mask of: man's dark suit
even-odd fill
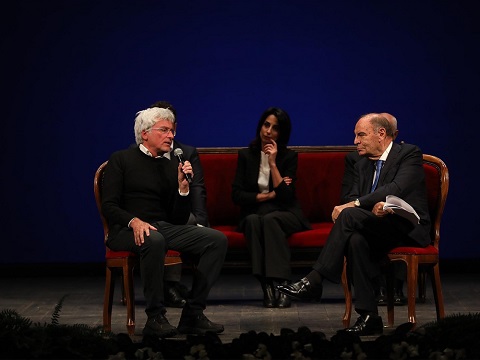
[[[191,163],[194,175],[192,182],[190,185],[191,211],[195,218],[196,223],[205,226],[209,226],[206,204],[206,190],[204,182],[204,178],[203,169],[201,165],[198,152],[196,148],[192,146],[186,145],[175,140],[174,139],[173,149],[171,152],[171,160],[176,162],[175,163],[178,167],[178,158],[173,153],[174,149],[179,148],[183,150],[183,157],[185,161],[189,161]]]
[[[356,162],[353,185],[345,200],[350,202],[358,198],[362,207],[347,207],[341,212],[332,229],[326,244],[313,268],[319,272],[322,276],[334,282],[340,282],[345,254],[349,265],[349,274],[355,288],[356,300],[356,309],[372,312],[377,311],[373,285],[373,281],[380,273],[379,261],[392,248],[401,245],[406,245],[423,247],[431,243],[429,234],[431,225],[428,210],[422,153],[419,148],[413,145],[394,143],[381,172],[378,187],[374,192],[370,193],[374,172],[374,163],[367,158],[362,158]],[[374,205],[379,202],[384,201],[387,195],[395,195],[409,203],[416,211],[420,217],[420,224],[414,225],[398,215],[388,215],[384,217],[378,217],[371,212]]]
[[[345,156],[345,160],[344,175],[342,181],[341,196],[340,203],[343,204],[351,201],[348,196],[352,188],[355,176],[355,164],[362,158],[356,150],[349,153]],[[396,301],[402,305],[405,300],[402,290],[406,275],[406,271],[405,264],[401,262],[395,262],[392,264],[396,280],[395,286],[396,296],[395,302]],[[386,286],[386,280],[384,276],[378,278],[377,290],[376,290],[379,302],[380,303],[384,304],[386,300],[385,290]]]

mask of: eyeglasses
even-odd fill
[[[162,134],[168,134],[170,131],[174,137],[176,135],[176,131],[173,129],[165,127],[160,127],[158,128],[152,128],[148,131],[152,130],[156,130],[160,132]]]

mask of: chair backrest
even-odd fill
[[[423,165],[425,173],[425,177],[428,196],[428,202],[431,220],[432,222],[431,236],[432,240],[432,245],[438,249],[440,237],[440,225],[444,209],[449,187],[449,173],[446,164],[439,158],[431,155],[423,154]]]
[[[98,211],[102,222],[104,233],[104,242],[106,242],[108,235],[109,231],[108,224],[105,218],[102,213],[101,208],[101,202],[103,186],[103,179],[105,167],[109,161],[106,161],[100,165],[95,174],[94,179],[94,191],[95,199]]]

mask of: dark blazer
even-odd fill
[[[233,202],[241,207],[241,219],[252,213],[257,213],[260,207],[265,205],[265,203],[256,203],[256,196],[259,192],[258,181],[261,160],[260,151],[249,148],[239,150],[235,177],[232,186],[232,198]],[[306,229],[310,229],[311,227],[308,221],[304,216],[295,194],[295,187],[297,178],[298,154],[289,148],[278,152],[276,159],[277,168],[282,176],[292,178],[292,182],[289,186],[283,182],[274,190],[271,176],[270,179],[270,191],[275,190],[276,196],[274,200],[269,202],[271,206],[272,210],[277,209],[292,212],[302,223]]]
[[[346,201],[351,201],[358,198],[362,208],[370,210],[377,202],[385,201],[387,195],[394,195],[403,199],[413,207],[420,217],[420,224],[416,225],[408,235],[412,239],[422,246],[427,246],[431,241],[430,234],[431,224],[429,215],[427,195],[423,165],[423,156],[421,151],[417,146],[403,143],[399,144],[394,143],[385,163],[381,171],[379,182],[377,188],[374,192],[370,193],[371,185],[373,181],[374,167],[374,162],[365,157],[363,157],[354,164],[355,170],[353,185],[349,193],[346,197]]]
[[[173,149],[170,153],[172,162],[173,160],[177,167],[179,162],[173,151],[177,148],[182,148],[184,161],[188,161],[191,163],[194,175],[190,187],[191,211],[195,217],[198,224],[205,226],[209,226],[206,204],[206,190],[204,180],[204,175],[198,152],[196,148],[192,146],[186,145],[174,140],[174,144]]]

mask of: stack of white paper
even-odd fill
[[[419,224],[420,218],[414,209],[406,202],[402,199],[393,195],[389,195],[386,197],[386,201],[383,208],[384,210],[389,209],[393,210],[394,213],[405,218],[409,220],[414,224]]]

